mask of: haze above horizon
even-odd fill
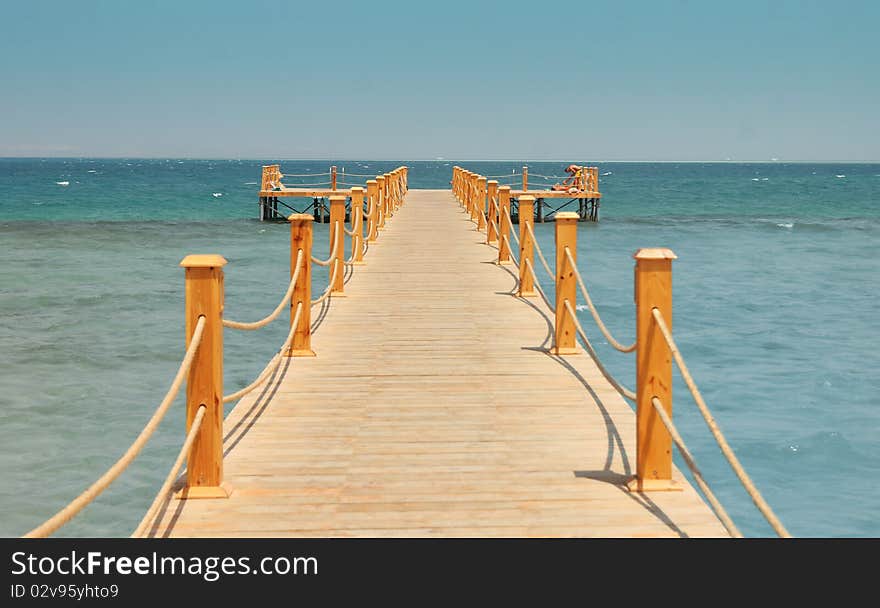
[[[5,92],[0,98],[0,157],[47,157],[245,159],[464,159],[549,161],[605,159],[610,162],[872,162],[880,160],[880,79],[875,78],[880,48],[874,25],[880,21],[880,5],[869,2],[741,2],[731,6],[687,2],[598,4],[567,1],[540,5],[518,2],[463,3],[458,0],[431,4],[391,2],[293,6],[280,1],[115,3],[91,1],[76,3],[49,1],[4,4],[0,21],[0,72]]]

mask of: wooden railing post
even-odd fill
[[[498,182],[494,180],[487,181],[487,243],[496,243],[498,239],[496,228],[498,223],[497,204],[493,199],[497,200]]]
[[[532,275],[524,261],[528,260],[534,268],[534,244],[531,237],[531,233],[528,228],[534,222],[534,196],[524,195],[519,198],[519,218],[520,236],[519,267],[519,282],[517,295],[521,297],[532,297],[536,295]]]
[[[662,315],[668,328],[672,330],[672,261],[677,257],[671,250],[662,248],[642,248],[635,253],[635,292],[637,347],[636,352],[636,475],[628,487],[637,491],[681,490],[672,480],[672,445],[671,436],[654,410],[652,399],[656,396],[662,403],[667,413],[672,417],[672,358],[671,351],[653,317],[653,309],[657,308]]]
[[[351,190],[351,224],[354,235],[352,242],[353,254],[353,265],[363,265],[363,212],[364,190],[360,187],[353,187]]]
[[[330,195],[330,237],[329,241],[331,256],[331,262],[329,267],[329,277],[332,278],[335,272],[335,279],[330,290],[334,296],[342,295],[344,290],[345,231],[345,203],[346,197],[338,195]],[[337,238],[339,242],[337,247]]]
[[[200,316],[205,318],[205,325],[200,345],[196,352],[187,376],[186,399],[186,429],[188,434],[195,416],[202,405],[206,408],[201,428],[188,455],[185,488],[178,494],[178,498],[225,498],[229,496],[229,489],[223,486],[223,347],[224,265],[228,262],[220,255],[188,255],[179,264],[185,268],[185,343],[188,348]]]
[[[292,279],[295,271],[298,254],[301,249],[303,256],[302,267],[291,298],[290,307],[290,320],[292,325],[294,320],[297,305],[303,303],[300,318],[287,354],[288,357],[295,357],[316,356],[310,345],[311,278],[311,258],[313,235],[312,236],[313,217],[308,214],[293,214],[288,217],[291,229],[290,274]]]
[[[404,165],[403,170],[403,192],[405,195],[407,191],[408,193],[408,167]]]
[[[527,166],[523,166],[522,171],[522,189],[524,192],[528,190],[528,168]]]
[[[577,234],[578,214],[574,212],[557,212],[555,216],[555,229],[556,265],[555,336],[553,354],[560,355],[570,355],[579,353],[576,342],[577,338],[575,324],[565,305],[566,299],[571,305],[572,309],[576,309],[577,284],[575,274],[575,268],[572,268],[565,253],[566,248],[570,251],[573,259],[577,261]]]
[[[471,191],[470,206],[469,208],[471,220],[476,222],[478,215],[479,182],[480,176],[477,174],[473,174],[471,180]]]
[[[485,216],[486,210],[487,177],[480,176],[478,179],[477,190],[477,214],[476,212],[478,225],[477,226],[478,230],[483,230],[486,225],[486,220]]]
[[[393,214],[392,200],[393,196],[392,187],[392,178],[390,173],[384,174],[383,201],[383,211],[387,221]]]
[[[512,263],[510,256],[510,225],[506,218],[510,210],[510,194],[511,188],[507,185],[499,187],[498,194],[499,203],[498,207],[499,213],[499,235],[498,264],[507,265]]]
[[[378,229],[384,229],[386,216],[385,207],[385,198],[386,194],[385,189],[385,177],[380,175],[376,178],[377,184],[377,196],[378,218]]]
[[[335,166],[331,166],[331,190],[336,190],[337,188],[337,167]]]
[[[369,216],[368,221],[367,243],[372,243],[376,242],[378,234],[379,207],[378,202],[378,184],[377,180],[367,180],[367,199]]]

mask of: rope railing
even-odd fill
[[[718,444],[722,452],[745,489],[756,506],[777,534],[781,537],[787,537],[791,536],[757,489],[749,476],[729,445],[711,413],[694,381],[686,364],[681,355],[661,312],[656,308],[652,308],[652,316],[665,340],[680,371],[682,378],[687,386],[710,431]]]
[[[519,261],[514,260],[519,270],[517,295],[524,298],[538,294],[555,317],[553,355],[577,354],[580,341],[602,375],[620,395],[636,403],[637,419],[636,477],[627,485],[631,491],[646,492],[673,488],[671,446],[673,442],[692,474],[698,487],[723,527],[733,538],[743,536],[710,488],[671,419],[671,354],[706,423],[725,457],[752,500],[777,534],[785,538],[791,536],[761,495],[726,441],[694,382],[664,319],[664,314],[671,315],[671,262],[676,256],[669,249],[651,248],[636,251],[635,287],[637,341],[624,345],[612,335],[599,314],[576,262],[576,247],[578,214],[554,211],[557,248],[563,248],[555,271],[549,264],[536,238],[531,215],[535,198],[525,194],[521,199],[520,228],[522,232]],[[582,295],[600,332],[612,347],[621,352],[639,352],[636,363],[637,391],[630,390],[619,382],[604,366],[578,318],[576,303],[578,289]],[[484,177],[457,167],[453,171],[453,192],[472,220],[483,213]],[[491,240],[493,227],[500,237],[499,263],[505,263],[513,249],[509,236],[513,223],[508,206],[497,204],[492,195],[498,187],[494,181],[489,186],[489,215],[498,208],[504,233],[489,219],[487,231]],[[542,288],[531,259],[535,251],[556,288],[556,307]],[[579,187],[597,187],[597,167],[584,167],[585,172],[576,183]],[[654,416],[644,415],[644,407],[656,413],[661,424],[653,424]],[[524,167],[523,184],[525,188],[527,174]],[[662,405],[665,398],[669,404],[668,410]],[[656,347],[663,342],[668,349]],[[551,178],[534,173],[533,177]]]
[[[277,368],[284,354],[289,348],[295,332],[298,327],[303,307],[302,301],[297,306],[286,340],[277,354],[270,361],[264,369],[252,383],[236,392],[222,397],[222,403],[228,403],[237,400],[251,392],[260,386]]]
[[[335,263],[329,280],[328,285],[324,292],[316,299],[311,300],[311,305],[313,306],[318,304],[324,301],[327,297],[331,295],[332,291],[338,275],[338,271],[339,265]]]
[[[709,502],[711,507],[731,536],[737,538],[742,538],[743,536],[706,482],[694,459],[677,430],[659,398],[654,397],[650,400],[654,410],[669,433],[672,439],[702,492]]]
[[[524,262],[532,277],[534,283],[534,287],[550,311],[555,314],[556,310],[555,306],[549,299],[541,287],[534,270],[534,269],[530,259],[526,258]]]
[[[555,281],[555,271],[551,269],[536,238],[532,224],[530,222],[526,224],[529,235],[535,251],[537,254],[543,266],[551,279]]]
[[[182,447],[177,457],[153,502],[130,537],[141,537],[149,525],[154,519],[161,505],[170,491],[185,460],[189,455],[192,446],[200,430],[207,407],[201,404],[192,422]]]
[[[158,427],[178,393],[184,378],[189,371],[196,353],[201,343],[206,323],[205,316],[200,316],[192,335],[189,346],[167,393],[139,435],[121,457],[99,478],[87,489],[49,519],[26,534],[25,538],[37,538],[49,536],[69,521],[106,489],[133,461]]]
[[[513,261],[513,265],[519,268],[519,262],[517,258],[513,252],[513,248],[507,235],[502,234],[502,238],[506,244],[508,249],[508,254]]]
[[[627,353],[635,351],[638,343],[634,342],[627,347],[614,338],[605,325],[594,305],[573,257],[567,246],[564,251],[566,258],[574,272],[576,278],[587,305],[598,327],[607,340],[609,344],[620,352]]]
[[[181,498],[229,496],[222,486],[222,442],[217,434],[221,432],[222,424],[216,425],[218,415],[222,423],[223,409],[218,404],[236,401],[262,385],[277,369],[285,356],[304,356],[310,354],[308,331],[299,337],[310,306],[321,301],[332,293],[343,262],[339,257],[340,248],[345,247],[341,229],[351,236],[357,232],[344,230],[344,197],[331,197],[331,213],[338,217],[341,210],[343,221],[336,224],[331,258],[325,262],[311,258],[311,217],[291,216],[291,252],[297,252],[292,266],[291,278],[281,303],[268,316],[252,323],[223,319],[223,267],[228,262],[219,255],[188,255],[180,264],[186,269],[186,351],[167,392],[139,434],[126,450],[96,481],[48,519],[24,535],[28,538],[47,537],[66,524],[90,504],[131,465],[153,435],[176,399],[187,375],[191,379],[187,390],[187,419],[190,421],[185,440],[156,497],[131,535],[141,536],[155,520],[186,460],[191,459],[187,466],[187,485]],[[299,297],[286,339],[280,350],[250,385],[229,395],[211,395],[216,386],[222,386],[222,367],[216,364],[222,360],[222,328],[256,330],[276,320],[288,303]],[[311,263],[328,265],[336,260],[327,291],[314,302],[296,294],[308,293],[308,287],[303,292],[296,291],[307,276],[306,268]],[[386,175],[392,211],[401,205],[406,191],[406,168],[403,166]],[[277,165],[264,166],[261,191],[280,183],[283,176]],[[335,180],[336,173],[288,175],[288,178],[332,175]],[[354,251],[348,262],[354,262],[354,252],[364,253],[369,248],[366,242]],[[211,449],[193,451],[193,446],[201,440]],[[199,383],[191,383],[195,377],[203,378]]]
[[[301,177],[299,178],[308,177],[312,177],[329,176],[333,174],[330,172],[323,172],[321,173],[294,174],[284,173],[280,174],[280,178],[289,177]]]
[[[565,308],[575,327],[581,339],[584,343],[585,348],[592,358],[603,375],[622,396],[634,401],[636,400],[636,393],[620,384],[607,370],[601,362],[578,319],[576,313],[569,300],[565,298],[564,303]]]
[[[335,260],[338,253],[338,248],[342,240],[339,234],[339,225],[337,224],[334,228],[335,239],[334,240],[334,246],[329,256],[326,260],[322,260],[313,256],[310,257],[312,263],[324,267],[328,266]]]
[[[277,307],[267,316],[260,320],[253,322],[240,322],[224,319],[222,322],[224,327],[241,330],[255,330],[264,327],[276,319],[284,309],[288,306],[303,265],[303,251],[299,250],[297,256],[294,273],[291,279],[287,290]]]
[[[520,245],[520,240],[516,233],[516,232],[513,228],[513,223],[508,209],[504,207],[504,215],[509,227],[509,232],[513,237],[517,245]]]

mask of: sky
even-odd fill
[[[0,156],[143,157],[288,159],[511,160],[880,161],[880,2],[741,1],[487,2],[385,2],[229,0],[96,1],[0,0]]]

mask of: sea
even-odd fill
[[[578,262],[593,299],[610,330],[623,342],[634,340],[633,253],[640,247],[669,247],[678,257],[673,266],[674,332],[681,351],[721,429],[761,493],[793,535],[805,537],[880,537],[880,271],[880,164],[788,163],[586,162],[600,168],[601,221],[578,225]],[[353,183],[407,164],[410,188],[448,188],[453,164],[515,184],[527,164],[532,186],[555,183],[569,161],[553,162],[125,159],[6,159],[0,159],[0,513],[0,537],[21,536],[57,511],[99,477],[131,444],[167,390],[183,354],[183,256],[213,252],[226,257],[226,313],[237,320],[256,320],[273,309],[289,281],[289,231],[285,223],[258,221],[258,191],[262,164],[279,163],[289,185],[323,182],[332,164]],[[180,397],[134,464],[105,492],[57,534],[78,537],[127,536],[139,522],[175,458],[184,435],[184,403]],[[674,419],[706,480],[746,536],[773,536],[719,450],[678,375],[674,385]],[[286,322],[277,322],[258,332],[225,332],[225,390],[247,386],[285,339]],[[634,385],[634,356],[615,352],[598,333],[587,309],[578,310],[604,364],[624,385]],[[535,225],[543,250],[553,252],[553,223]],[[316,225],[316,255],[327,255],[327,226]],[[315,269],[316,290],[326,284],[326,271]]]

